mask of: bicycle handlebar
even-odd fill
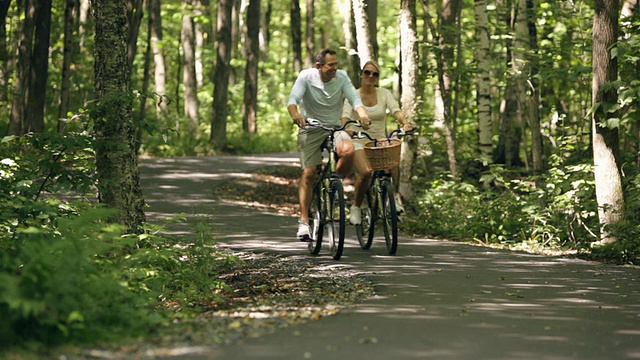
[[[344,123],[342,126],[338,127],[334,127],[323,125],[319,120],[311,118],[307,118],[306,121],[308,125],[308,127],[312,127],[321,128],[328,131],[335,132],[344,130],[349,124],[356,124],[356,126],[361,126],[359,122],[354,120],[350,120]]]
[[[402,127],[391,132],[384,140],[389,140],[394,137],[399,138],[406,136],[419,134],[413,129],[409,131],[405,131]],[[369,134],[363,131],[357,131],[353,136],[353,138],[362,139],[366,138],[374,142],[374,144],[383,139],[376,139],[372,138]]]

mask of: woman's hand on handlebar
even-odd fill
[[[416,128],[415,124],[409,122],[405,122],[405,124],[403,126],[403,130],[406,132],[410,132]]]

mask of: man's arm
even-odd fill
[[[304,127],[306,124],[306,119],[299,113],[298,106],[297,104],[292,104],[287,106],[287,108],[290,115],[292,119],[294,124],[295,124],[299,127]]]
[[[360,123],[361,123],[362,127],[366,130],[368,129],[371,123],[371,122],[364,106],[360,106],[355,109],[355,110],[358,115]]]
[[[299,104],[306,91],[305,80],[299,75],[295,82],[293,86],[287,102],[287,108],[290,115],[292,119],[293,123],[300,127],[306,126],[306,120],[299,112],[298,104]]]

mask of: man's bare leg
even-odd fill
[[[311,204],[313,187],[314,182],[316,174],[316,165],[305,169],[303,169],[299,186],[299,197],[300,215],[300,219],[308,224],[309,222],[309,209]]]

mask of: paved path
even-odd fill
[[[608,265],[572,259],[531,255],[424,238],[401,237],[397,256],[386,256],[383,242],[377,241],[369,251],[361,251],[350,228],[344,254],[340,261],[333,261],[325,248],[317,258],[318,264],[355,269],[369,277],[375,285],[376,296],[337,315],[279,330],[275,333],[228,346],[194,349],[178,357],[182,359],[369,359],[532,359],[640,359],[640,268]],[[183,212],[196,221],[212,221],[222,245],[239,249],[307,257],[305,245],[293,240],[297,221],[290,217],[256,212],[212,201],[209,190],[217,183],[233,177],[244,177],[251,169],[268,164],[297,161],[293,154],[258,157],[218,157],[175,159],[150,159],[141,161],[142,183],[150,207],[147,214],[150,219]]]

